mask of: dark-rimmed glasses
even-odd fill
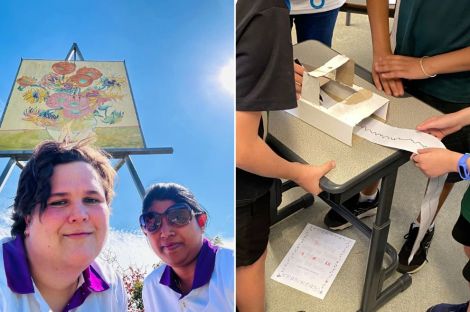
[[[163,213],[159,213],[152,211],[147,212],[141,215],[139,218],[140,225],[143,231],[147,233],[153,233],[157,231],[161,228],[163,219],[164,215],[165,216],[169,224],[176,227],[181,227],[186,225],[190,223],[193,215],[196,215],[200,213],[194,213],[190,206],[185,203],[178,203],[171,206]]]

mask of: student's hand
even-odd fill
[[[376,64],[380,58],[381,59],[386,55],[374,55],[374,58],[372,66],[372,77],[375,85],[377,89],[384,92],[388,95],[392,95],[397,97],[404,95],[404,89],[403,84],[400,78],[390,78],[382,77],[376,69],[375,63]]]
[[[302,86],[303,78],[303,74],[305,70],[304,67],[298,64],[294,63],[295,83],[296,92],[297,100],[300,99],[301,95]]]
[[[321,177],[322,177],[334,168],[336,165],[334,161],[328,161],[323,164],[319,166],[300,164],[298,170],[299,173],[297,177],[292,180],[308,192],[313,194],[318,195],[322,190],[319,185],[319,181]]]
[[[438,116],[431,117],[420,124],[415,128],[420,131],[426,132],[440,139],[444,138],[444,137],[461,129],[465,124],[463,120],[462,120],[465,115],[459,112]]]
[[[457,172],[458,162],[462,154],[458,153],[442,148],[427,148],[418,150],[418,154],[414,154],[411,158],[415,164],[426,176],[431,177],[437,177],[449,172]]]
[[[411,79],[425,79],[430,78],[428,75],[436,74],[430,69],[429,64],[430,58],[425,58],[413,57],[397,55],[387,55],[389,56],[379,57],[374,64],[374,68],[379,74],[381,78],[388,79],[400,78]],[[421,63],[422,61],[423,68],[421,68]],[[426,73],[422,70],[425,69]]]

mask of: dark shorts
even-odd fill
[[[415,90],[407,86],[406,90],[408,93],[429,105],[445,114],[456,112],[470,106],[469,104],[455,103],[442,100],[426,94],[418,90]],[[470,126],[466,126],[459,131],[449,135],[442,140],[447,149],[460,153],[468,153],[470,150]],[[454,183],[458,182],[462,180],[457,172],[449,173],[446,182],[449,183]]]
[[[270,229],[270,194],[268,191],[267,193],[256,200],[256,201],[246,205],[236,207],[236,267],[250,265],[257,261],[263,254],[267,247]]]
[[[460,214],[459,218],[454,226],[452,233],[453,236],[455,240],[465,246],[470,246],[470,223],[461,215]],[[465,266],[462,273],[466,280],[470,282],[470,259]]]

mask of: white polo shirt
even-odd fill
[[[149,274],[144,280],[143,295],[144,308],[146,312],[161,312],[174,311],[197,312],[232,312],[234,309],[234,259],[233,250],[213,246],[205,239],[203,245],[197,259],[194,279],[191,291],[187,295],[183,296],[176,285],[175,278],[175,274],[172,268],[166,265],[162,265]]]
[[[32,279],[26,255],[23,239],[17,236],[16,238],[5,238],[0,241],[3,255],[0,260],[0,301],[0,311],[30,312],[48,312],[52,311],[36,287]],[[79,280],[79,286],[69,301],[63,312],[80,312],[101,311],[122,312],[127,311],[127,296],[121,278],[106,264],[102,261],[94,261],[88,268],[84,270]]]

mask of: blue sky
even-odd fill
[[[59,60],[64,59],[73,42],[77,42],[85,60],[125,60],[135,101],[147,147],[174,147],[174,155],[132,156],[133,160],[144,186],[159,182],[177,182],[190,188],[204,207],[209,211],[210,221],[207,231],[208,236],[219,235],[228,240],[233,240],[234,126],[233,93],[223,87],[220,76],[224,67],[233,63],[234,53],[233,22],[234,3],[228,0],[172,1],[117,0],[113,1],[85,1],[76,2],[27,0],[23,1],[2,1],[0,5],[0,112],[4,110],[21,58]],[[119,172],[111,222],[112,227],[128,231],[139,230],[137,220],[141,206],[141,200],[126,167],[122,166]],[[20,169],[16,169],[0,196],[0,212],[5,217],[5,209],[12,202]],[[4,169],[7,159],[0,159],[0,170]]]

